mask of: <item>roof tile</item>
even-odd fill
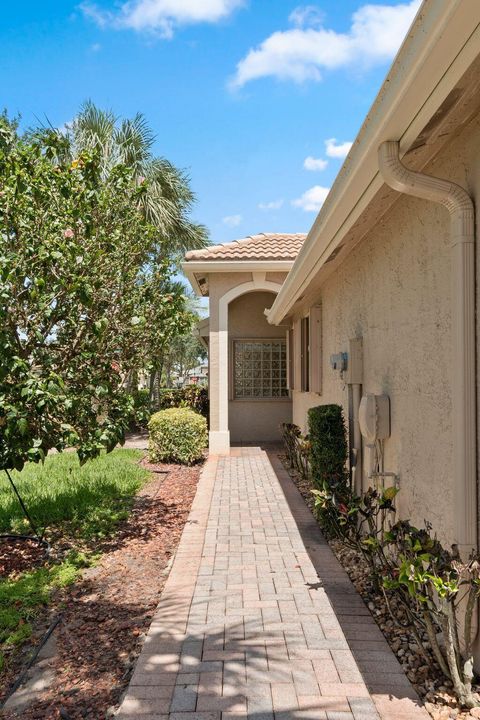
[[[185,261],[219,261],[242,260],[249,261],[294,260],[298,253],[307,235],[300,233],[293,234],[277,233],[259,233],[229,243],[211,246],[200,250],[193,250],[186,253]]]

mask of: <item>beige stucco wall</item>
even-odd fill
[[[292,410],[292,404],[289,398],[279,400],[229,400],[229,423],[232,442],[272,441],[280,440],[278,427],[281,422],[291,422]],[[285,334],[281,328],[270,325],[266,320],[264,313],[265,308],[271,307],[275,298],[274,294],[266,292],[254,292],[239,297],[230,304],[228,324],[230,340],[237,338],[284,338]]]
[[[307,408],[324,403],[341,403],[347,412],[347,390],[340,376],[329,367],[330,354],[348,350],[348,338],[363,336],[364,356],[364,392],[387,393],[391,400],[391,438],[385,442],[385,470],[399,472],[401,492],[398,499],[400,515],[422,526],[424,518],[431,521],[440,538],[449,544],[453,535],[453,501],[451,401],[452,354],[451,319],[451,269],[449,239],[449,216],[443,208],[428,202],[402,196],[372,232],[347,256],[345,261],[323,286],[317,299],[322,304],[323,384],[322,396],[293,392],[293,421],[305,428]],[[467,187],[479,206],[480,178],[480,125],[476,119],[432,163],[427,172],[451,179]]]
[[[231,442],[253,442],[279,440],[278,428],[279,422],[291,420],[291,400],[269,401],[260,400],[256,401],[230,400],[228,404],[228,420]],[[209,358],[210,429],[214,431],[222,429],[218,403],[219,389],[218,381],[220,370],[219,350],[221,333],[219,313],[219,307],[222,297],[231,290],[247,283],[251,283],[253,279],[252,272],[246,273],[214,273],[209,276],[210,331]],[[271,327],[265,318],[264,310],[273,304],[274,296],[273,292],[253,291],[240,296],[231,301],[228,307],[228,334],[229,338],[228,357],[228,365],[231,361],[231,338],[272,337],[285,337],[284,328]],[[267,273],[265,278],[266,282],[277,283],[279,289],[287,273]],[[231,375],[229,371],[229,387],[231,390]],[[258,282],[262,281],[257,277]]]
[[[219,317],[219,306],[220,298],[227,292],[236,286],[252,281],[252,273],[216,273],[209,276],[209,310],[210,324],[209,347],[209,385],[210,407],[210,428],[216,431],[219,427],[219,407],[216,401],[216,393],[218,384],[219,366],[219,358],[218,347],[219,339],[218,335]]]

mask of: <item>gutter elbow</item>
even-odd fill
[[[403,193],[407,192],[408,184],[408,172],[401,162],[399,156],[399,141],[385,141],[378,147],[378,159],[380,172],[384,180],[389,187]]]
[[[452,221],[452,245],[462,242],[474,242],[474,208],[472,200],[464,188],[450,181],[410,170],[400,161],[398,141],[385,141],[378,147],[378,154],[379,170],[386,184],[399,192],[441,204],[448,210]]]

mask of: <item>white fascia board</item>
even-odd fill
[[[182,264],[182,270],[190,282],[194,290],[198,295],[202,294],[196,276],[200,274],[206,275],[214,273],[230,273],[253,272],[261,272],[265,273],[274,272],[290,272],[294,264],[293,260],[277,260],[262,261],[246,260],[226,261],[220,260],[214,261],[201,260],[197,261],[187,261]]]
[[[208,317],[200,321],[196,324],[196,332],[197,332],[199,336],[208,336],[209,332],[210,318]]]
[[[399,139],[402,156],[408,150],[432,116],[478,55],[480,44],[480,1],[472,0],[425,0],[378,94],[321,210],[318,215],[293,266],[268,315],[268,322],[279,325],[300,296],[304,295],[310,283],[346,234],[365,210],[384,183],[378,171],[377,149],[384,140]]]
[[[219,261],[208,261],[189,261],[182,264],[183,271],[210,273],[263,271],[264,272],[289,271],[293,266],[294,260],[278,260],[263,261],[251,260]]]
[[[209,338],[209,332],[210,318],[208,317],[200,321],[195,325],[193,333],[195,337],[197,337],[200,342],[208,352],[209,346],[208,342]]]
[[[195,294],[201,297],[203,297],[201,290],[194,272],[190,272],[189,263],[182,263],[181,267],[186,277],[190,283]]]

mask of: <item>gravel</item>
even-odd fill
[[[334,553],[347,572],[357,591],[361,596],[403,668],[407,676],[424,702],[426,709],[434,720],[464,720],[474,718],[480,719],[480,707],[469,710],[460,708],[453,692],[450,680],[446,679],[433,657],[431,651],[431,646],[425,633],[420,635],[421,648],[412,630],[403,626],[406,622],[406,615],[401,605],[395,597],[389,597],[390,613],[384,595],[377,592],[371,578],[369,567],[360,553],[348,547],[340,540],[330,540],[329,543]],[[280,458],[309,507],[313,510],[312,484],[290,468],[285,457]],[[479,694],[480,686],[474,686]],[[480,693],[477,697],[480,704]]]

